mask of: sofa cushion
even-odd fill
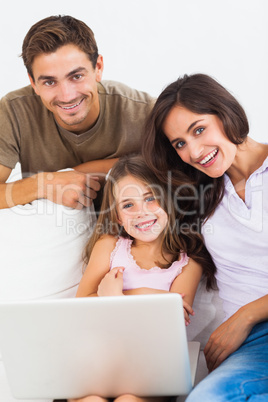
[[[0,300],[20,300],[41,298],[55,296],[71,289],[79,283],[82,273],[82,252],[92,229],[92,224],[95,219],[95,214],[93,208],[84,208],[80,210],[76,210],[41,199],[26,205],[0,210],[1,229],[0,234],[1,256],[0,279]]]
[[[224,316],[221,299],[219,298],[218,291],[206,291],[204,282],[200,282],[194,301],[193,308],[196,314],[191,319],[191,324],[186,327],[188,341],[196,341],[200,342],[201,346],[194,385],[197,385],[208,373],[205,357],[203,351],[211,333],[222,323]],[[178,396],[175,402],[183,402],[186,400],[187,396]]]
[[[207,291],[204,282],[200,282],[195,298],[193,306],[194,312],[195,310],[195,315],[190,317],[191,323],[187,328],[187,336],[189,341],[197,341],[201,343],[201,350],[203,350],[208,340],[210,335],[224,320],[224,316],[221,299],[219,298],[218,291]]]
[[[1,254],[0,275],[0,301],[9,300],[25,300],[45,298],[51,298],[74,297],[81,278],[83,265],[82,252],[90,235],[95,218],[94,208],[84,208],[80,210],[76,210],[55,204],[47,200],[42,199],[23,206],[19,205],[13,208],[0,210],[1,229],[0,234],[0,250]],[[8,384],[0,354],[0,402],[17,402],[12,396]],[[42,402],[51,402],[47,400]]]

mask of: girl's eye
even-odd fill
[[[196,129],[195,133],[198,135],[202,133],[204,130],[204,128],[202,127],[197,129]]]
[[[176,148],[179,149],[181,149],[185,144],[185,142],[183,141],[178,141],[176,144]]]
[[[124,205],[123,204],[123,209],[126,209],[131,207],[134,205],[132,203],[128,203]]]
[[[151,202],[155,201],[155,197],[153,196],[148,197],[146,198],[146,202]]]

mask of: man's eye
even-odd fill
[[[44,84],[46,86],[50,86],[54,85],[55,82],[51,80],[47,81],[45,81]]]
[[[74,81],[75,80],[78,80],[82,78],[82,75],[81,74],[77,74],[73,76]]]
[[[204,130],[204,128],[202,127],[200,128],[199,128],[194,132],[198,135],[201,134]]]
[[[185,142],[184,141],[180,141],[176,143],[176,148],[180,149],[181,148],[185,145]]]

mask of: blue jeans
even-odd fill
[[[255,326],[246,340],[239,349],[229,356],[218,368],[213,371],[192,390],[185,402],[224,402],[228,401],[237,402],[247,401],[254,402],[268,402],[268,320]]]

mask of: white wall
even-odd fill
[[[23,38],[32,24],[45,17],[55,14],[69,14],[86,22],[94,30],[100,52],[104,57],[105,64],[104,79],[118,80],[157,96],[166,85],[185,73],[203,72],[211,75],[217,79],[237,97],[244,107],[249,117],[252,137],[261,141],[267,141],[267,104],[268,76],[267,72],[268,58],[268,0],[111,0],[48,0],[40,2],[36,0],[10,0],[6,2],[0,16],[0,46],[1,52],[0,97],[12,90],[28,84],[28,78],[20,55]]]

